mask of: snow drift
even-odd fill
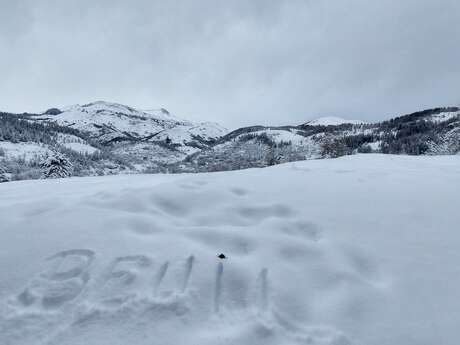
[[[457,344],[460,315],[458,252],[460,237],[456,229],[460,221],[457,202],[460,179],[460,156],[418,157],[370,155],[359,155],[337,159],[291,163],[270,168],[221,173],[186,175],[150,175],[74,178],[58,180],[11,182],[0,186],[0,345],[51,344],[67,345],[144,344],[324,344],[332,345]],[[228,258],[221,260],[216,256],[223,252]]]

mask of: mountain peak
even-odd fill
[[[121,112],[127,114],[131,114],[139,111],[129,106],[118,103],[99,100],[97,101],[91,102],[83,105],[77,104],[64,108],[64,111],[75,110],[81,110],[83,109],[87,111],[104,111]]]
[[[176,151],[181,147],[186,152],[196,151],[198,146],[206,146],[210,142],[227,133],[226,129],[216,124],[206,123],[193,123],[173,116],[164,108],[141,110],[126,105],[99,100],[82,105],[78,104],[66,107],[61,110],[55,108],[33,118],[34,119],[53,122],[61,126],[67,126],[85,133],[93,139],[103,144],[115,142],[163,142],[167,139],[177,146]]]

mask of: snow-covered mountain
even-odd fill
[[[192,147],[210,142],[227,133],[226,129],[216,123],[207,122],[196,124],[173,116],[164,108],[149,110],[140,110],[121,104],[98,101],[89,104],[69,106],[61,110],[53,108],[41,115],[32,117],[36,120],[53,122],[61,126],[67,126],[89,134],[93,138],[103,144],[120,141],[134,141],[138,140],[149,141],[163,141],[169,138],[168,142],[181,146]]]
[[[256,126],[240,128],[229,133],[226,129],[215,123],[193,123],[174,116],[164,109],[140,110],[120,104],[99,101],[83,105],[76,105],[60,109],[52,108],[41,114],[18,114],[0,113],[0,166],[3,176],[2,180],[39,178],[42,174],[41,165],[45,158],[55,152],[63,153],[73,166],[72,175],[80,176],[146,172],[198,172],[231,170],[272,165],[286,162],[310,159],[336,157],[357,153],[384,153],[417,155],[424,154],[456,154],[460,152],[460,109],[456,107],[430,109],[398,117],[378,123],[367,124],[357,120],[349,120],[332,117],[318,119],[299,125],[275,126]]]
[[[220,139],[209,149],[202,151],[190,156],[187,161],[190,167],[188,171],[230,170],[251,167],[259,167],[292,161],[329,157],[335,157],[357,153],[385,153],[418,155],[423,154],[455,154],[460,152],[460,109],[455,107],[431,109],[402,116],[384,122],[372,124],[366,124],[361,121],[345,120],[337,118],[325,118],[311,121],[299,126],[287,126],[273,127],[257,126],[242,128],[229,133]]]

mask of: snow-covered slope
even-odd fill
[[[32,160],[38,160],[46,156],[52,152],[49,148],[44,145],[39,144],[34,142],[25,142],[15,143],[7,141],[0,141],[0,150],[2,154],[0,156],[0,163],[2,159],[21,159],[26,162]]]
[[[367,124],[356,121],[333,118],[325,118],[300,125],[270,126],[252,126],[237,129],[229,133],[216,123],[203,123],[195,124],[176,118],[163,109],[141,111],[124,105],[104,102],[95,102],[90,104],[74,106],[61,110],[53,108],[40,115],[0,113],[0,166],[13,180],[42,177],[40,165],[44,151],[58,151],[68,157],[75,168],[72,174],[79,176],[121,173],[196,172],[223,171],[265,166],[299,160],[336,157],[356,153],[380,153],[421,155],[460,154],[460,108],[450,107],[428,109],[390,119],[379,123]]]
[[[0,345],[162,345],[185,344],[216,345],[227,344],[250,345],[264,344],[363,345],[430,344],[457,345],[460,304],[458,253],[460,243],[457,187],[460,183],[460,156],[418,157],[383,155],[357,155],[331,160],[319,160],[285,164],[270,168],[210,174],[176,175],[148,175],[74,178],[59,180],[13,182],[0,185]],[[228,259],[216,258],[222,252]]]
[[[298,134],[298,131],[294,129],[287,130],[273,129],[266,129],[252,132],[250,133],[257,136],[261,135],[265,135],[272,140],[277,144],[287,143],[291,143],[294,145],[305,145],[309,139],[304,136]]]
[[[93,147],[86,142],[82,139],[73,135],[69,134],[58,134],[57,137],[57,142],[67,148],[76,152],[78,152],[84,154],[91,154],[95,153],[99,151],[98,149]]]
[[[292,128],[263,128],[240,132],[236,131],[231,133],[215,145],[210,150],[204,150],[189,158],[186,163],[192,165],[192,171],[209,171],[232,170],[253,167],[261,167],[291,161],[321,158],[321,150],[318,142],[314,140],[312,136],[307,137],[299,133],[299,129]]]
[[[447,111],[445,112],[440,112],[442,113],[432,115],[427,118],[428,121],[431,121],[436,123],[445,122],[454,119],[459,119],[460,121],[460,111]]]
[[[62,126],[68,126],[91,134],[94,138],[103,143],[114,141],[142,139],[163,140],[169,137],[172,143],[186,145],[197,140],[209,141],[226,134],[226,129],[214,123],[206,123],[196,124],[174,117],[166,109],[148,110],[138,110],[125,105],[100,101],[82,105],[75,105],[62,109],[62,112],[56,115],[44,114],[33,118],[37,120],[54,122]]]
[[[344,124],[363,124],[364,122],[365,121],[357,120],[353,120],[340,118],[340,117],[329,116],[327,117],[323,117],[313,120],[309,121],[304,125],[317,126],[334,126]]]

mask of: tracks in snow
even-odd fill
[[[158,295],[159,289],[162,282],[168,270],[169,266],[169,262],[167,261],[160,266],[160,267],[155,279],[154,286],[154,296],[157,297]]]
[[[208,262],[198,260],[193,254],[181,260],[157,260],[145,255],[118,256],[102,269],[95,267],[96,253],[86,249],[73,249],[57,253],[48,259],[49,267],[32,278],[20,293],[8,301],[10,313],[0,313],[0,325],[15,324],[5,334],[8,345],[17,345],[37,340],[44,344],[58,344],[60,337],[74,337],[87,328],[112,327],[112,322],[119,322],[121,328],[127,322],[149,323],[146,318],[156,322],[163,322],[179,317],[189,317],[189,322],[206,322],[207,318],[224,320],[238,312],[244,319],[272,332],[276,330],[286,334],[295,344],[304,343],[327,345],[350,344],[339,332],[332,329],[306,329],[295,325],[287,318],[280,316],[271,300],[270,281],[268,268],[262,268],[252,277],[238,275],[231,261]],[[244,299],[244,303],[234,303],[239,298]],[[208,269],[214,266],[214,274]],[[236,295],[236,291],[244,296]],[[203,282],[203,278],[210,278]]]
[[[212,311],[219,314],[227,303],[226,293],[230,293],[236,288],[232,285],[232,275],[227,280],[224,268],[227,264],[221,261],[216,263],[215,274],[212,288],[206,283],[199,281],[204,275],[207,266],[213,263],[205,263],[202,267],[194,255],[190,255],[182,262],[158,261],[144,255],[137,255],[121,256],[114,259],[101,271],[93,267],[96,256],[95,252],[85,249],[74,249],[60,252],[48,258],[49,267],[32,278],[17,296],[9,300],[9,305],[18,310],[58,310],[64,307],[70,307],[77,308],[82,299],[91,300],[96,304],[101,303],[107,305],[121,305],[133,299],[156,299],[163,300],[169,296],[187,296],[190,290],[201,297],[201,302],[212,301]],[[246,290],[247,305],[253,304],[260,313],[266,312],[269,306],[268,277],[268,269],[263,268],[253,282],[245,282],[237,289],[254,287],[255,293]],[[168,286],[171,290],[162,291],[166,277],[173,281],[172,286]],[[193,281],[195,270],[201,274]],[[254,300],[249,299],[251,295],[256,296]]]

